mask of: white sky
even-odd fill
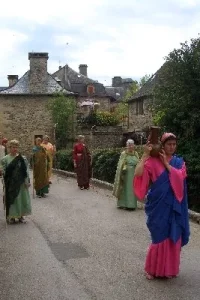
[[[0,86],[7,86],[7,74],[16,74],[21,76],[29,69],[28,52],[33,51],[37,52],[42,51],[49,52],[48,72],[52,73],[58,69],[59,62],[63,65],[67,63],[77,71],[79,63],[86,63],[88,67],[88,76],[107,85],[111,84],[111,78],[115,76],[130,77],[136,80],[146,74],[152,74],[164,63],[163,58],[173,49],[179,47],[180,43],[198,36],[200,29],[200,0],[127,0],[122,1],[116,0],[87,0],[67,1],[61,0],[57,2],[53,1],[36,0],[32,2],[21,0],[12,0],[8,1],[2,1],[0,13],[0,38],[1,42],[0,53]]]

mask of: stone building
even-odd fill
[[[116,100],[108,94],[103,84],[88,77],[88,66],[85,64],[81,64],[79,67],[79,72],[77,72],[71,68],[67,64],[63,67],[60,66],[56,72],[52,74],[53,78],[60,83],[63,88],[71,91],[77,95],[77,103],[80,108],[79,113],[82,114],[87,114],[89,111],[89,106],[80,107],[81,103],[86,102],[94,102],[99,103],[99,110],[104,111],[111,111],[113,104]]]
[[[158,84],[159,79],[161,75],[161,72],[163,67],[161,67],[142,87],[138,90],[128,102],[129,113],[128,120],[128,127],[129,131],[142,131],[147,128],[151,126],[153,124],[151,108],[153,103],[153,92],[156,84]]]
[[[48,53],[29,53],[28,58],[30,62],[30,68],[19,80],[17,75],[8,75],[9,87],[0,91],[0,131],[9,139],[17,138],[20,142],[22,152],[29,156],[31,150],[34,143],[34,139],[39,136],[42,136],[47,133],[53,141],[54,137],[54,125],[47,107],[48,100],[53,96],[55,92],[64,92],[68,96],[72,96],[74,94],[63,88],[61,86],[47,71]]]
[[[127,91],[130,87],[133,82],[133,79],[129,78],[123,78],[119,76],[116,76],[112,78],[112,86],[106,86],[106,91],[109,96],[118,103],[118,102],[122,101]]]

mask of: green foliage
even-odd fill
[[[190,45],[186,42],[182,44],[180,49],[176,49],[169,54],[166,59],[166,62],[163,66],[161,72],[160,80],[154,91],[155,95],[155,111],[160,111],[164,112],[159,122],[161,126],[165,126],[171,130],[177,132],[180,136],[184,138],[200,136],[200,121],[199,123],[200,96],[200,38],[196,39],[192,39]]]
[[[159,78],[159,82],[156,86],[154,92],[154,120],[157,125],[159,125],[169,131],[176,133],[179,139],[179,147],[178,151],[183,155],[187,163],[188,173],[189,206],[194,208],[200,210],[200,200],[198,195],[200,195],[200,178],[199,174],[200,168],[199,156],[200,138],[200,84],[200,38],[196,39],[192,39],[190,43],[186,42],[181,44],[180,48],[173,51],[166,57],[166,61],[160,71]]]
[[[94,150],[92,154],[93,175],[93,179],[94,178],[112,183],[114,182],[115,175],[118,162],[121,153],[123,149],[119,148],[114,148],[116,149],[102,149]],[[57,165],[56,163],[56,168],[69,171],[74,171],[73,166],[72,151],[70,150],[62,150],[57,152],[56,157]],[[143,149],[139,146],[136,146],[136,150],[141,157]]]
[[[115,110],[115,115],[118,116],[119,119],[123,119],[121,118],[129,116],[128,115],[128,105],[127,101],[123,101],[119,103],[118,103]]]
[[[126,102],[130,99],[131,99],[134,94],[138,91],[139,87],[138,81],[134,80],[132,84],[130,86],[126,93],[124,98],[123,101]]]
[[[99,150],[94,152],[93,159],[93,177],[98,179],[112,183],[114,182],[115,174],[121,150],[122,149],[107,149],[105,150]]]
[[[100,111],[95,112],[93,111],[86,117],[81,119],[80,123],[84,124],[100,126],[114,126],[118,125],[120,121],[119,116],[118,117],[115,113]]]
[[[136,80],[132,81],[134,82],[132,83],[127,91],[123,100],[123,102],[126,102],[131,99],[136,92],[153,76],[151,75],[148,74],[144,75],[144,76],[140,78],[139,82]],[[127,111],[126,111],[128,114],[128,109],[126,105],[125,104],[123,108],[127,109]]]
[[[144,75],[140,80],[139,85],[140,88],[153,76],[149,74]]]
[[[56,156],[55,162],[55,166],[57,169],[66,170],[71,172],[74,171],[73,161],[72,156],[72,150],[59,150],[61,151],[57,151]]]
[[[164,110],[162,111],[158,111],[154,113],[153,118],[153,122],[156,126],[160,125],[160,124],[162,120],[165,116],[165,114]]]
[[[51,113],[51,114],[54,124],[56,124],[56,139],[65,140],[70,134],[71,138],[73,138],[74,126],[74,115],[76,107],[76,103],[74,98],[66,96],[66,95],[62,93],[57,93],[59,94],[55,94],[55,96],[49,100],[48,105],[48,109]]]

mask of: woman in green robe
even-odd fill
[[[119,160],[115,177],[113,192],[113,194],[117,199],[117,207],[120,208],[124,208],[129,210],[133,210],[137,208],[137,199],[133,191],[133,180],[135,168],[139,160],[139,158],[138,154],[134,149],[134,141],[130,139],[129,139],[126,144],[126,150],[122,152]]]
[[[35,143],[35,145],[33,149],[33,158],[32,156],[33,171],[34,187],[36,191],[36,194],[39,198],[47,196],[46,195],[49,191],[49,177],[48,179],[49,162],[50,160],[47,152],[45,148],[41,146],[42,141],[41,138],[36,138]]]
[[[1,161],[2,168],[3,172],[4,188],[4,203],[6,211],[6,219],[8,223],[14,223],[17,218],[20,223],[25,223],[24,216],[31,214],[31,203],[29,191],[28,189],[30,186],[29,169],[27,159],[18,152],[19,146],[19,142],[16,140],[11,140],[9,144],[9,154],[3,157]]]

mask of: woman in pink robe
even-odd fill
[[[147,194],[147,201],[145,205],[145,209],[147,216],[147,226],[151,234],[152,242],[148,250],[146,258],[145,269],[147,279],[152,279],[156,277],[160,277],[169,278],[176,277],[179,273],[180,257],[181,247],[187,244],[189,240],[189,222],[187,201],[186,180],[186,167],[183,159],[174,155],[176,148],[176,136],[171,133],[165,133],[161,139],[163,149],[158,158],[150,157],[151,145],[147,144],[141,160],[136,168],[133,184],[134,191],[139,200],[143,200]]]

